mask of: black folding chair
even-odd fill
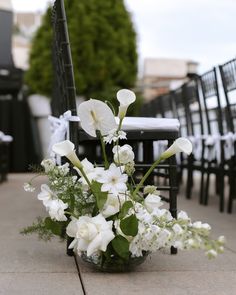
[[[70,47],[67,24],[64,4],[64,0],[56,0],[54,4],[52,12],[53,38],[53,56],[56,78],[56,84],[61,94],[58,98],[57,96],[58,101],[53,102],[52,107],[55,106],[59,109],[61,114],[68,110],[71,110],[73,115],[76,115],[76,96],[72,61]],[[143,143],[143,159],[141,164],[136,169],[142,169],[143,173],[153,162],[153,142],[157,140],[168,140],[168,144],[171,145],[178,136],[178,129],[162,130],[163,129],[151,130],[139,128],[138,130],[125,130],[127,133],[128,143],[132,144]],[[86,155],[90,160],[94,160],[98,163],[96,151],[97,140],[88,136],[75,122],[75,124],[71,123],[69,138],[75,145],[78,151],[81,152],[81,145],[85,146]],[[176,164],[175,157],[173,157],[158,167],[168,169],[169,181],[167,186],[157,188],[160,190],[167,191],[169,195],[165,198],[169,203],[170,211],[173,217],[177,217],[177,201]],[[176,249],[172,248],[171,253],[177,253]],[[68,255],[73,255],[72,251],[67,251]],[[79,140],[79,147],[78,144],[78,138]]]
[[[224,64],[219,66],[222,81],[226,102],[226,106],[224,110],[226,126],[227,126],[227,131],[235,134],[236,128],[236,59],[233,59]],[[235,184],[236,160],[236,142],[234,142],[234,156],[230,159],[229,164],[229,181],[230,189],[228,203],[228,213],[232,212],[233,199],[235,198],[235,190],[236,192]]]
[[[9,142],[5,142],[0,140],[0,183],[6,181],[7,179],[8,174],[9,170],[9,147],[10,143]]]
[[[193,183],[193,175],[194,171],[199,171],[201,174],[199,201],[201,204],[203,199],[204,183],[204,141],[203,137],[205,133],[203,122],[202,107],[199,95],[198,75],[187,82],[182,86],[182,96],[185,114],[186,125],[186,129],[188,136],[193,142],[194,148],[194,152],[188,157],[187,166],[188,176],[187,181],[186,196],[189,200],[191,197]],[[199,150],[198,156],[195,149]]]
[[[200,77],[201,86],[205,113],[206,117],[206,127],[208,136],[218,136],[218,141],[211,146],[206,146],[206,140],[205,143],[205,149],[213,149],[218,146],[220,153],[220,161],[215,159],[208,160],[206,163],[206,169],[205,169],[207,176],[205,189],[205,193],[203,202],[206,206],[208,203],[209,195],[210,175],[215,173],[216,179],[216,191],[219,196],[219,208],[222,213],[224,210],[224,177],[227,173],[225,165],[224,148],[224,142],[221,137],[224,135],[223,120],[222,108],[220,98],[218,84],[216,68],[212,68],[214,69],[207,72]]]

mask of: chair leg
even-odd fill
[[[189,156],[188,161],[188,173],[187,180],[186,197],[187,199],[191,199],[191,196],[193,184],[193,160],[192,156]]]
[[[203,203],[206,207],[208,205],[209,197],[209,193],[210,177],[210,173],[208,170],[207,175],[205,188],[204,192]]]
[[[204,185],[205,173],[202,169],[201,174],[200,190],[199,203],[202,204],[203,204],[204,200]]]
[[[227,211],[228,213],[232,213],[233,201],[234,194],[235,190],[235,185],[236,185],[234,181],[234,177],[232,176],[234,176],[232,171],[230,171],[229,178],[229,195],[228,202]]]
[[[225,188],[224,183],[224,166],[222,165],[220,165],[219,170],[219,180],[218,178],[219,186],[219,208],[220,212],[224,212],[224,186]]]
[[[67,255],[70,256],[74,256],[74,253],[73,249],[69,249],[69,246],[73,240],[73,238],[69,237],[67,239],[67,248],[66,252],[67,250]]]

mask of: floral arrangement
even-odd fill
[[[43,173],[48,177],[48,184],[41,185],[41,191],[38,195],[38,199],[43,203],[49,216],[44,219],[40,218],[31,226],[23,230],[23,233],[37,232],[42,239],[49,239],[54,235],[64,238],[71,237],[70,247],[80,256],[85,256],[103,264],[108,264],[113,262],[117,265],[124,264],[133,259],[145,256],[160,249],[174,247],[178,249],[203,249],[208,257],[212,258],[223,252],[225,240],[222,235],[216,240],[210,239],[210,225],[199,221],[193,223],[185,211],[180,211],[176,220],[171,215],[169,210],[162,208],[163,203],[156,186],[145,185],[146,179],[157,165],[162,161],[180,152],[188,154],[192,153],[192,146],[190,140],[183,138],[178,138],[153,164],[139,182],[135,184],[134,174],[135,170],[134,155],[131,145],[119,145],[119,141],[126,139],[126,134],[122,129],[122,123],[129,105],[135,101],[135,94],[129,90],[123,89],[117,92],[117,98],[120,104],[117,118],[116,119],[111,108],[105,103],[94,99],[81,103],[78,110],[81,126],[90,136],[98,137],[101,143],[104,165],[99,167],[85,159],[81,160],[77,157],[74,144],[68,140],[54,144],[52,148],[53,152],[61,157],[65,157],[70,161],[58,166],[54,158],[42,160]],[[112,144],[113,160],[109,162],[105,146]],[[24,185],[26,191],[35,191],[30,181]]]

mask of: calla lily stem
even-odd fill
[[[148,177],[155,168],[163,159],[162,155],[161,157],[158,158],[152,165],[143,177],[137,186],[133,193],[133,197],[135,198],[137,193],[139,192],[140,188],[141,188]]]
[[[104,161],[105,170],[106,169],[108,169],[109,165],[109,163],[107,157],[105,148],[105,144],[102,136],[100,131],[98,130],[96,130],[97,137],[100,139],[102,150]]]

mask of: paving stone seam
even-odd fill
[[[226,246],[225,245],[225,249],[226,249],[235,254],[236,254],[236,250],[230,248]]]
[[[82,273],[80,269],[80,267],[76,257],[76,255],[74,255],[74,260],[77,270],[78,275],[81,285],[83,292],[84,295],[87,295],[86,288],[85,290],[85,285],[83,280]]]
[[[28,271],[23,272],[25,271],[19,272],[13,272],[9,271],[1,272],[0,270],[0,274],[76,274],[77,272],[78,271],[70,272],[45,272],[33,271],[29,271],[27,272]]]
[[[133,274],[137,274],[154,273],[160,273],[164,272],[173,273],[184,273],[182,272],[191,273],[199,272],[204,273],[236,273],[236,269],[234,270],[160,270],[142,271],[137,271],[133,272]],[[108,273],[92,271],[90,272],[86,271],[88,272],[82,272],[82,276],[83,274],[86,275],[90,274],[95,275],[109,275],[107,276],[119,275],[119,273]],[[122,273],[121,274],[122,276]]]

